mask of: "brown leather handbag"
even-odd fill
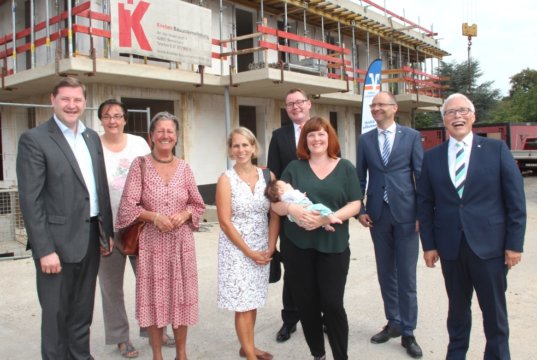
[[[121,241],[122,247],[122,253],[125,255],[137,256],[138,254],[139,237],[144,226],[146,222],[136,222],[121,231],[120,232]]]
[[[122,251],[121,251],[124,255],[137,256],[138,254],[139,241],[139,237],[144,226],[145,222],[141,221],[137,221],[125,228],[120,230],[118,234],[121,241]],[[145,170],[145,158],[142,156],[140,156],[140,165],[141,175],[142,193],[143,191],[143,182]]]

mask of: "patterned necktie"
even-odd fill
[[[390,155],[390,147],[388,135],[389,132],[385,129],[382,133],[384,137],[384,141],[382,150],[382,154],[381,154],[384,165],[387,166],[389,157]],[[383,198],[386,203],[389,203],[388,198],[386,187],[385,187],[384,191]]]
[[[457,150],[455,162],[455,186],[459,196],[461,199],[463,194],[466,175],[466,168],[464,152],[464,145],[461,141],[456,143]]]
[[[390,155],[390,147],[388,135],[389,131],[385,130],[381,132],[384,136],[384,141],[382,151],[382,160],[385,166],[387,166],[389,157]]]

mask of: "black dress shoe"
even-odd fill
[[[372,343],[379,344],[387,342],[390,338],[395,338],[401,336],[400,330],[388,324],[384,327],[382,331],[372,336],[371,340],[370,340]]]
[[[326,355],[321,355],[323,356],[314,356],[314,358],[312,359],[317,360],[326,360]]]
[[[290,339],[292,333],[296,331],[296,324],[289,328],[286,324],[283,324],[281,328],[277,333],[277,334],[276,338],[277,342],[284,342]]]
[[[406,350],[407,354],[413,358],[421,358],[423,354],[421,349],[419,345],[418,345],[414,336],[402,336],[401,344]]]

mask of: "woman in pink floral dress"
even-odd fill
[[[173,150],[177,143],[179,123],[176,117],[166,112],[162,112],[155,115],[150,124],[150,134],[152,145],[151,154],[134,160],[128,175],[119,208],[116,223],[118,229],[124,228],[138,220],[146,222],[140,237],[136,284],[136,316],[140,326],[148,328],[154,360],[162,360],[161,344],[163,327],[171,323],[176,341],[176,352],[177,360],[186,360],[186,348],[187,326],[196,324],[198,317],[198,282],[193,231],[197,229],[205,207],[189,165],[183,160],[174,157]]]

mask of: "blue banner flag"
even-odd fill
[[[366,74],[364,85],[362,104],[362,120],[361,135],[371,130],[376,128],[376,123],[371,114],[370,105],[375,95],[381,91],[381,83],[382,59],[375,59],[371,64]]]

